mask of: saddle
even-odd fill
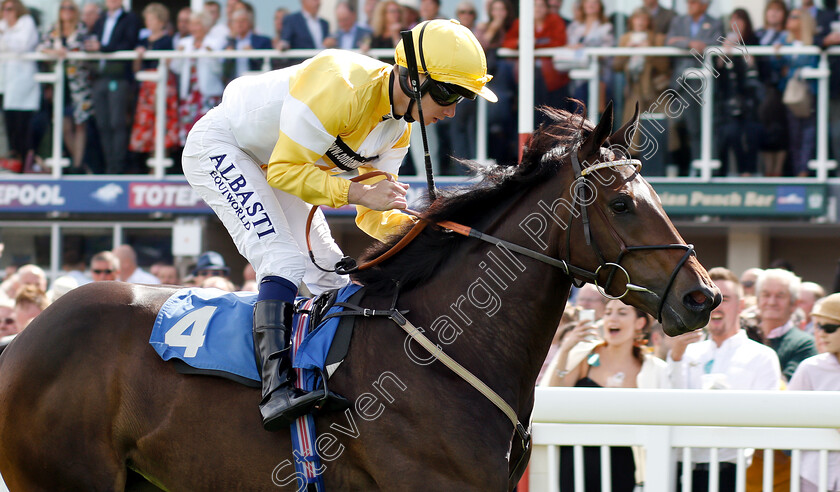
[[[157,316],[149,342],[163,359],[172,362],[178,373],[222,377],[250,387],[260,388],[260,378],[253,355],[253,344],[251,333],[253,306],[256,301],[256,293],[228,293],[213,289],[191,289],[180,289],[165,302]],[[317,387],[337,370],[347,354],[354,327],[355,317],[366,311],[358,306],[365,294],[364,287],[352,285],[341,289],[329,291],[314,298],[297,298],[293,335],[300,328],[305,329],[294,363],[301,377],[313,379]]]
[[[343,302],[339,301],[339,289],[330,290],[315,297],[309,312],[308,332],[310,333],[330,318],[336,317],[340,318],[335,334],[324,362],[325,373],[327,379],[336,371],[347,355],[354,328],[357,312],[363,310],[359,305],[365,294],[365,288],[362,287]],[[345,310],[335,313],[328,313],[335,307],[341,307]]]

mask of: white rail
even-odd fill
[[[828,118],[829,80],[828,55],[840,55],[840,47],[822,50],[815,46],[799,47],[785,46],[778,49],[768,46],[746,46],[746,54],[736,49],[725,50],[726,56],[771,56],[800,54],[820,56],[818,67],[803,70],[803,77],[817,81],[816,107],[817,111],[817,158],[809,162],[809,168],[816,170],[817,181],[827,181],[829,171],[837,167],[837,163],[828,157]],[[138,57],[133,50],[110,53],[69,52],[64,59],[56,59],[42,53],[15,54],[9,53],[0,54],[0,60],[21,59],[44,61],[57,60],[54,72],[41,73],[36,76],[37,82],[54,84],[52,154],[46,161],[51,168],[53,177],[60,177],[69,160],[61,157],[62,138],[63,77],[58,76],[63,70],[65,60],[134,60]],[[688,51],[670,47],[629,48],[622,47],[605,47],[601,48],[581,48],[575,57],[584,61],[587,67],[570,71],[572,79],[587,81],[589,88],[589,118],[598,121],[599,93],[598,89],[599,60],[606,57],[635,55],[677,57],[692,56]],[[704,68],[699,76],[696,72],[692,76],[705,78],[702,100],[704,104],[701,115],[701,147],[700,158],[691,164],[699,172],[701,181],[711,181],[713,170],[720,166],[720,162],[712,158],[713,112],[712,104],[714,96],[713,74],[709,68],[714,58],[724,54],[722,47],[716,46],[707,49],[702,55]],[[263,69],[268,70],[272,59],[300,59],[316,55],[320,50],[251,50],[237,51],[225,50],[212,52],[147,51],[143,58],[163,60],[200,57],[234,59],[239,58],[255,58],[263,60]],[[172,161],[165,157],[163,132],[165,128],[165,91],[157,91],[156,114],[161,116],[156,118],[155,150],[148,163],[155,177],[162,178]],[[487,123],[485,101],[478,97],[477,140],[480,146],[475,153],[480,161],[486,160]],[[165,84],[166,64],[160,64],[159,73],[139,72],[139,80],[155,80],[160,88]],[[532,49],[533,56],[568,56],[569,48]],[[374,49],[365,53],[376,58],[392,58],[394,52],[389,49]],[[519,90],[521,95],[520,101],[532,101],[532,85],[521,84]],[[529,126],[524,119],[533,118],[520,110],[519,117],[520,134],[524,128],[529,131],[533,128],[533,120]],[[502,48],[498,51],[501,57],[515,57],[521,55],[517,51]]]
[[[676,486],[676,459],[690,460],[690,452],[680,448],[707,448],[711,450],[713,473],[717,467],[717,450],[727,448],[756,448],[765,450],[764,491],[772,490],[773,449],[792,450],[820,450],[823,469],[821,491],[826,491],[827,451],[840,451],[840,411],[840,392],[806,392],[662,390],[566,388],[538,388],[533,416],[534,451],[530,463],[529,492],[556,492],[559,488],[558,445],[577,446],[643,446],[646,452],[644,464],[644,492],[671,492]],[[746,458],[740,453],[736,466],[737,491],[743,491],[745,486]],[[798,471],[800,464],[800,452],[793,451],[791,491],[799,491]],[[575,448],[575,476],[583,476],[580,448]],[[583,482],[577,479],[575,492],[582,492]],[[690,474],[687,470],[681,478],[687,486]]]

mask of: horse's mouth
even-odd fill
[[[711,310],[700,312],[694,312],[684,309],[674,310],[668,302],[663,306],[662,319],[663,331],[670,336],[675,336],[702,328],[708,324],[711,314]]]

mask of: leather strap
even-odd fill
[[[507,416],[513,425],[515,431],[521,441],[523,451],[513,468],[511,476],[519,472],[521,468],[527,464],[524,459],[531,444],[531,438],[530,433],[520,421],[514,410],[506,403],[504,399],[476,376],[453,359],[431,341],[404,316],[408,311],[396,309],[396,301],[399,291],[399,284],[397,284],[391,308],[386,310],[367,309],[349,302],[337,302],[332,306],[339,306],[346,309],[326,316],[321,321],[334,317],[356,316],[373,317],[386,317],[398,325],[427,351],[457,375],[477,390]]]
[[[477,377],[444,352],[424,335],[409,321],[404,316],[396,314],[389,317],[427,351],[465,381],[472,386],[504,413],[509,419],[522,440],[525,448],[530,442],[530,435],[520,421],[514,410],[493,390]]]

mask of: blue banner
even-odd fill
[[[158,212],[177,214],[208,214],[212,212],[183,178],[174,176],[165,180],[123,179],[108,179],[104,176],[88,177],[70,177],[58,180],[10,179],[0,176],[0,213],[9,212],[35,213],[52,212],[106,214],[148,214]],[[778,216],[817,216],[825,214],[829,193],[828,186],[819,183],[791,184],[753,182],[746,183],[724,182],[699,183],[658,181],[652,184],[659,195],[665,210],[669,215]],[[410,185],[407,196],[410,208],[417,208],[427,193],[426,181],[421,177],[404,177],[399,180]],[[450,178],[435,180],[438,188],[469,185],[473,182],[465,178]],[[355,207],[347,206],[339,209],[321,207],[326,215],[354,215]]]
[[[210,209],[184,179],[159,180],[82,178],[73,177],[57,180],[6,179],[0,176],[0,213],[28,213],[49,212],[113,214],[137,213],[144,214],[159,212],[178,214],[200,214],[213,213]],[[409,204],[414,204],[426,194],[426,180],[416,178],[400,179],[410,185],[408,196]],[[355,213],[355,208],[350,206],[339,209],[321,208],[328,215],[349,215]],[[464,179],[439,180],[437,186],[442,187],[464,184]]]

